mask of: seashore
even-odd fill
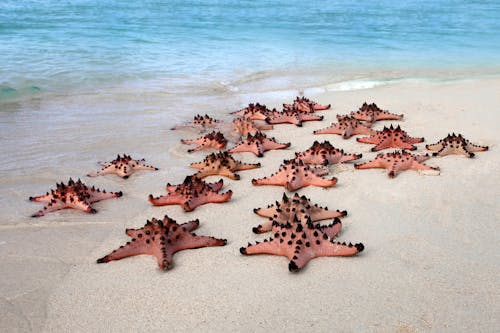
[[[89,215],[66,211],[34,221],[28,218],[35,207],[25,199],[31,194],[46,190],[61,172],[48,162],[36,176],[37,165],[28,176],[17,173],[3,184],[1,206],[9,222],[0,226],[0,256],[4,273],[0,278],[2,313],[0,328],[26,330],[61,331],[175,330],[248,331],[312,329],[316,331],[466,331],[493,331],[500,326],[498,317],[500,261],[495,247],[499,240],[496,230],[500,215],[498,203],[500,179],[497,130],[500,78],[488,78],[439,82],[402,82],[366,89],[346,91],[317,91],[308,97],[333,107],[321,112],[324,121],[304,123],[300,128],[293,125],[278,125],[268,132],[280,142],[291,142],[290,148],[267,152],[264,159],[248,153],[237,156],[247,163],[262,163],[262,168],[242,172],[240,180],[225,180],[225,189],[233,192],[232,200],[222,205],[204,205],[187,214],[179,206],[153,207],[147,200],[147,194],[161,192],[167,182],[179,183],[190,173],[189,164],[202,159],[206,152],[188,153],[178,139],[188,136],[169,131],[172,124],[162,121],[157,112],[146,112],[137,118],[144,132],[150,130],[151,137],[133,137],[141,129],[132,125],[131,136],[120,138],[118,132],[101,133],[96,136],[104,140],[113,133],[105,145],[97,146],[88,137],[80,143],[81,155],[61,152],[46,144],[46,155],[56,155],[67,175],[76,177],[94,169],[96,160],[109,158],[129,147],[133,156],[142,156],[161,170],[135,175],[126,181],[110,176],[92,179],[93,184],[124,191],[124,197],[109,203],[98,204],[99,214]],[[390,180],[383,169],[356,171],[350,162],[329,167],[338,182],[330,189],[308,187],[296,191],[322,206],[348,211],[339,240],[363,241],[366,250],[353,258],[319,258],[310,262],[300,274],[290,274],[285,268],[286,258],[266,255],[247,257],[239,253],[240,246],[265,238],[252,232],[252,228],[262,222],[252,209],[266,206],[280,199],[284,191],[282,187],[253,187],[250,179],[263,177],[276,171],[281,162],[310,147],[314,140],[329,140],[335,147],[362,154],[364,163],[376,156],[369,146],[335,135],[316,136],[312,132],[336,121],[336,115],[356,110],[364,101],[375,102],[384,109],[405,115],[403,120],[393,122],[426,141],[417,145],[417,152],[426,152],[425,145],[436,142],[451,132],[461,133],[475,143],[489,146],[491,151],[478,154],[472,159],[456,155],[429,159],[426,163],[440,168],[442,175],[434,176],[405,171]],[[98,266],[94,261],[126,240],[123,229],[141,227],[147,219],[164,217],[165,213],[179,222],[200,219],[200,234],[214,235],[229,240],[225,247],[179,252],[172,271],[162,272],[156,268],[152,256],[139,256]],[[293,94],[284,99],[231,100],[223,110],[210,114],[217,118],[238,109],[239,104],[258,101],[274,107],[293,99]],[[384,121],[373,126],[378,130],[392,122]],[[84,125],[81,134],[96,134]],[[79,127],[68,119],[69,126]]]

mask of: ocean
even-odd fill
[[[33,1],[5,0],[0,3],[0,137],[3,162],[0,166],[0,207],[9,208],[7,223],[16,222],[20,211],[24,214],[24,206],[16,204],[49,184],[84,175],[95,161],[110,159],[120,152],[150,158],[161,151],[162,160],[169,161],[180,152],[174,145],[179,141],[167,129],[199,113],[223,117],[250,102],[275,103],[289,101],[299,94],[314,94],[325,90],[344,90],[363,89],[403,80],[451,80],[499,74],[500,67],[500,1],[305,1],[146,1],[87,0],[65,1],[45,0]],[[168,166],[177,171],[174,161]]]

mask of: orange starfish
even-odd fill
[[[174,185],[166,184],[167,195],[158,197],[154,197],[150,193],[148,200],[155,206],[172,205],[179,204],[186,211],[192,211],[197,207],[209,203],[221,203],[229,201],[232,195],[232,191],[230,190],[224,193],[218,193],[223,185],[223,179],[215,183],[207,183],[200,179],[194,176],[187,176],[182,184]]]
[[[227,151],[233,153],[250,152],[254,153],[257,157],[262,157],[265,151],[289,148],[290,143],[277,143],[274,138],[269,138],[264,134],[259,131],[254,135],[248,134],[247,138],[231,149]]]
[[[292,104],[283,104],[284,109],[295,109],[293,108],[300,110],[301,112],[310,113],[321,110],[325,110],[330,109],[331,105],[330,104],[326,105],[321,105],[304,97],[299,97],[297,96],[295,100],[294,100]]]
[[[375,134],[369,137],[357,138],[357,141],[364,143],[373,144],[377,145],[370,150],[373,151],[378,151],[383,149],[392,148],[397,148],[413,150],[418,148],[412,144],[423,142],[425,138],[415,138],[409,137],[407,133],[401,129],[399,125],[394,129],[392,125],[388,128],[386,127],[381,131],[379,131]]]
[[[267,123],[272,124],[293,124],[301,128],[303,122],[308,121],[319,121],[323,120],[323,116],[318,116],[301,112],[297,109],[291,109],[287,110],[283,110],[282,112],[273,111],[266,120]]]
[[[241,118],[237,118],[232,122],[233,132],[236,133],[241,136],[246,136],[249,134],[256,134],[258,131],[263,130],[269,130],[273,129],[273,125],[261,124],[257,124],[252,121],[253,120]]]
[[[354,245],[350,243],[348,244],[333,241],[333,237],[340,231],[338,224],[339,220],[328,227],[323,229],[318,225],[314,225],[309,219],[305,221],[295,218],[293,222],[280,223],[276,221],[273,222],[272,231],[275,236],[255,244],[250,244],[246,247],[241,247],[240,252],[245,255],[262,254],[269,254],[287,257],[290,261],[288,267],[290,272],[296,272],[303,268],[311,259],[319,257],[334,256],[352,256],[364,250],[364,245],[360,243]]]
[[[300,159],[306,164],[319,164],[326,165],[346,162],[356,160],[362,157],[362,154],[349,154],[345,153],[342,149],[338,149],[331,145],[329,141],[325,141],[321,143],[314,141],[313,145],[305,151],[300,153],[296,153],[296,159]]]
[[[347,215],[347,211],[342,211],[338,210],[334,211],[330,210],[326,207],[324,208],[312,203],[311,200],[304,196],[299,196],[296,192],[293,197],[287,197],[284,192],[281,203],[276,201],[276,205],[270,205],[266,208],[257,208],[253,212],[260,216],[270,218],[267,222],[252,229],[254,233],[263,233],[272,230],[272,221],[275,220],[281,223],[293,220],[294,216],[302,220],[309,218],[313,222],[321,221],[322,220],[343,217]]]
[[[488,146],[480,146],[473,144],[468,140],[464,138],[461,134],[456,135],[454,134],[448,134],[448,136],[436,143],[430,145],[426,145],[426,148],[431,151],[434,151],[433,156],[443,156],[451,154],[461,154],[471,158],[475,156],[474,152],[488,151]]]
[[[146,254],[155,256],[160,269],[167,270],[171,268],[173,264],[173,256],[176,252],[187,249],[192,249],[211,246],[224,246],[228,242],[224,239],[218,239],[213,237],[203,236],[199,236],[192,232],[199,227],[199,221],[196,220],[181,224],[177,224],[176,221],[166,216],[161,220],[154,218],[146,223],[145,226],[139,229],[126,229],[125,233],[133,239],[109,254],[97,260],[97,263],[106,263],[110,261],[117,260],[132,256]]]
[[[60,184],[56,184],[56,189],[43,195],[29,198],[30,201],[41,202],[48,203],[43,209],[32,215],[32,217],[38,217],[42,216],[46,213],[62,209],[69,208],[78,209],[93,214],[97,212],[94,208],[91,207],[91,204],[102,200],[119,197],[123,196],[122,192],[110,192],[102,191],[94,187],[90,188],[83,184],[79,178],[76,182],[70,179],[67,185],[61,182]]]
[[[242,109],[231,113],[240,117],[251,120],[265,120],[265,119],[270,111],[266,106],[267,105],[262,105],[258,103],[254,104],[249,104],[248,107]]]
[[[368,104],[365,102],[359,109],[359,110],[355,112],[351,112],[351,116],[359,120],[365,121],[369,123],[372,123],[379,120],[400,120],[405,116],[402,114],[399,115],[390,113],[381,109],[374,103]]]
[[[191,167],[201,170],[194,175],[199,178],[204,178],[211,175],[219,175],[230,178],[230,179],[239,180],[240,176],[234,172],[237,171],[248,170],[260,167],[260,163],[254,164],[243,163],[234,159],[228,152],[221,152],[217,153],[213,153],[207,156],[203,161],[196,163],[192,163]]]
[[[190,153],[195,151],[199,151],[206,148],[221,149],[225,147],[227,143],[227,141],[222,133],[213,131],[212,132],[201,137],[193,140],[189,140],[181,139],[182,144],[195,144],[199,145],[196,148],[187,150]]]
[[[146,165],[142,162],[146,161],[144,159],[136,160],[132,159],[131,156],[123,154],[123,158],[118,154],[116,159],[110,162],[100,162],[98,163],[104,167],[99,171],[90,173],[86,176],[95,177],[100,175],[111,174],[116,174],[122,178],[126,179],[137,170],[158,170],[158,168],[148,165]]]
[[[424,170],[437,172],[439,175],[439,168],[435,167],[431,167],[422,163],[429,158],[428,154],[424,155],[414,155],[405,151],[401,152],[397,152],[390,153],[379,153],[374,160],[361,164],[354,165],[355,169],[385,168],[389,177],[392,178],[396,177],[399,171],[408,170]]]
[[[275,185],[284,186],[287,190],[292,191],[311,185],[323,187],[329,187],[333,186],[337,183],[337,179],[334,177],[328,180],[320,177],[328,172],[323,169],[317,168],[313,168],[299,160],[285,160],[277,172],[269,177],[265,177],[260,179],[252,179],[252,185]]]
[[[313,131],[314,134],[335,134],[342,135],[343,139],[347,139],[355,135],[363,134],[364,135],[372,135],[376,133],[376,131],[364,125],[358,120],[352,117],[348,116],[337,116],[338,122],[337,124],[333,123],[329,127],[322,129]]]

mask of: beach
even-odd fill
[[[5,162],[2,171],[0,202],[3,220],[0,226],[0,303],[0,330],[5,332],[28,331],[60,332],[141,331],[276,332],[307,330],[322,332],[494,332],[500,328],[499,258],[497,225],[500,220],[500,162],[498,133],[500,77],[492,75],[425,80],[396,80],[379,85],[351,86],[332,84],[273,92],[239,92],[203,96],[190,103],[189,97],[157,92],[138,96],[128,91],[43,98],[18,103],[16,116],[2,117]],[[253,186],[250,181],[276,172],[281,162],[310,147],[314,140],[325,141],[350,153],[363,153],[363,163],[375,157],[370,146],[335,135],[312,135],[312,131],[336,123],[336,115],[355,111],[364,101],[404,116],[404,120],[375,122],[374,129],[399,124],[410,136],[426,138],[424,143],[417,144],[419,154],[426,152],[424,145],[434,143],[453,132],[490,149],[471,158],[455,155],[431,158],[424,163],[440,169],[440,176],[406,170],[391,180],[383,169],[355,170],[351,162],[330,166],[330,174],[339,179],[334,188],[307,187],[296,191],[322,206],[349,211],[337,240],[364,244],[364,251],[353,257],[316,258],[297,274],[289,272],[287,258],[268,255],[242,256],[239,248],[269,236],[254,234],[251,229],[265,220],[252,212],[273,203],[289,192],[278,186]],[[177,206],[153,207],[147,200],[148,194],[165,195],[165,183],[177,184],[195,171],[188,164],[202,160],[207,152],[186,153],[188,147],[180,143],[181,138],[195,138],[200,134],[187,130],[170,131],[172,126],[188,120],[196,113],[206,113],[227,123],[232,119],[229,113],[256,101],[277,108],[302,93],[321,104],[332,104],[332,109],[318,112],[325,120],[304,123],[303,127],[279,124],[265,134],[292,145],[288,149],[266,152],[262,159],[248,153],[233,154],[237,159],[250,163],[261,162],[262,168],[240,172],[240,181],[225,179],[223,189],[235,192],[228,203],[203,205],[189,213]],[[180,223],[200,219],[198,234],[227,239],[227,245],[179,252],[174,257],[173,269],[161,272],[153,256],[139,256],[97,265],[96,260],[128,241],[125,228],[140,228],[152,217],[161,218],[166,214]],[[42,206],[28,201],[29,196],[41,194],[71,177],[110,191],[123,191],[124,197],[94,204],[99,213],[92,215],[73,210],[58,211],[36,219],[29,217]],[[141,171],[124,180],[113,175],[91,178],[84,175],[98,169],[96,161],[113,159],[119,152],[129,154],[161,169],[155,172]],[[183,114],[171,112],[181,107],[189,111]],[[14,145],[24,137],[21,148]]]

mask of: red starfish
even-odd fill
[[[284,110],[281,112],[273,111],[270,115],[265,121],[270,124],[281,124],[285,123],[289,124],[293,124],[299,127],[302,127],[302,122],[309,121],[319,121],[323,120],[323,116],[318,116],[301,112],[297,109],[290,109],[288,110]]]
[[[228,242],[224,239],[218,239],[213,237],[203,236],[199,236],[192,232],[200,225],[198,220],[192,221],[178,225],[174,220],[165,215],[164,220],[159,220],[154,218],[146,223],[145,226],[139,229],[126,229],[126,234],[133,239],[104,257],[97,260],[97,263],[103,263],[128,257],[144,254],[152,255],[156,257],[160,269],[167,270],[171,268],[173,263],[173,256],[176,252],[187,249],[192,249],[211,246],[224,246]]]
[[[222,179],[215,183],[207,183],[200,179],[194,176],[187,176],[182,184],[174,185],[166,184],[167,195],[158,197],[154,197],[150,193],[148,200],[155,206],[172,205],[179,204],[186,211],[192,211],[197,207],[209,203],[221,203],[229,201],[232,195],[232,191],[230,190],[224,193],[218,193],[224,184]]]
[[[195,144],[199,145],[196,148],[187,150],[190,153],[196,151],[200,151],[200,150],[208,148],[221,149],[225,147],[227,143],[227,141],[222,133],[213,131],[212,132],[201,137],[193,140],[187,140],[181,139],[182,144]]]
[[[126,179],[137,170],[158,170],[158,168],[148,165],[143,164],[144,159],[138,160],[134,160],[128,155],[123,154],[123,158],[118,154],[116,159],[110,162],[98,162],[104,167],[99,171],[90,173],[86,176],[93,177],[106,174],[116,174],[122,178]]]
[[[321,143],[314,141],[313,145],[305,151],[300,153],[296,153],[296,159],[300,159],[306,164],[319,164],[326,165],[346,162],[356,160],[362,157],[362,154],[349,154],[345,153],[342,149],[338,149],[331,145],[329,141],[325,141]]]
[[[372,135],[376,133],[376,131],[364,125],[358,120],[352,117],[348,116],[337,116],[338,124],[332,123],[330,127],[314,131],[313,134],[336,134],[340,135],[345,139],[352,137],[353,135],[357,135],[361,134],[366,135]]]
[[[249,134],[256,134],[258,131],[263,130],[269,130],[273,129],[273,126],[271,125],[264,124],[262,125],[254,123],[252,120],[248,119],[240,118],[236,118],[233,122],[232,124],[233,128],[233,132],[234,132],[241,136],[246,136]]]
[[[413,144],[423,142],[425,138],[415,138],[409,137],[407,133],[401,129],[399,125],[395,128],[391,124],[390,128],[384,127],[384,129],[369,137],[357,138],[357,141],[364,143],[373,144],[377,145],[370,150],[373,151],[378,151],[383,149],[392,148],[399,148],[404,149],[415,150],[418,148],[412,145]]]
[[[454,134],[448,134],[448,136],[434,144],[426,145],[426,148],[429,150],[434,151],[433,156],[443,156],[451,154],[461,154],[471,158],[475,156],[474,152],[488,151],[488,146],[480,146],[473,144],[468,140],[464,138],[461,134],[456,135]]]
[[[266,105],[262,105],[258,103],[254,104],[249,104],[248,107],[242,109],[231,113],[240,117],[251,120],[265,120],[265,119],[270,111],[271,110],[267,109]]]
[[[428,154],[424,155],[414,155],[405,151],[401,152],[397,152],[390,153],[379,153],[374,160],[361,164],[354,165],[355,169],[385,168],[389,177],[392,178],[396,177],[399,171],[404,170],[421,170],[436,171],[439,175],[439,168],[431,167],[421,163],[429,158]]]
[[[304,97],[299,97],[297,96],[295,100],[294,99],[293,104],[283,104],[284,109],[293,109],[295,108],[301,111],[301,112],[310,113],[321,110],[325,110],[330,109],[331,105],[330,104],[326,105],[321,105]]]
[[[262,157],[265,151],[288,148],[290,145],[290,143],[281,144],[276,142],[275,138],[269,138],[264,134],[259,131],[254,135],[248,134],[247,139],[243,141],[228,151],[228,152],[232,153],[245,152],[250,152],[254,153],[257,157]]]
[[[313,222],[329,219],[343,217],[347,215],[347,211],[332,211],[312,203],[306,196],[299,196],[296,192],[293,197],[288,198],[284,192],[282,201],[278,202],[274,205],[270,205],[266,208],[262,208],[254,209],[254,213],[260,216],[269,218],[269,221],[252,229],[254,233],[262,233],[272,230],[272,220],[284,223],[293,220],[294,216],[298,217],[300,219],[305,219],[309,218]]]
[[[123,196],[122,192],[110,192],[102,191],[94,187],[90,188],[83,184],[80,179],[75,182],[71,178],[66,186],[64,183],[56,184],[56,189],[46,193],[45,195],[29,198],[30,201],[40,202],[44,202],[48,203],[43,209],[32,215],[32,217],[38,217],[42,216],[46,213],[67,208],[79,209],[92,214],[96,213],[97,211],[91,207],[91,204],[102,200],[119,197]]]
[[[213,118],[212,118],[206,114],[205,116],[198,115],[194,116],[194,118],[192,122],[182,125],[178,125],[170,129],[173,130],[182,129],[188,127],[196,128],[200,130],[202,132],[206,130],[208,128],[215,128],[219,125],[220,121]]]
[[[351,256],[363,251],[364,245],[361,243],[353,245],[344,243],[334,242],[328,233],[335,234],[335,232],[328,232],[326,227],[323,231],[319,225],[314,225],[310,220],[302,221],[296,219],[293,223],[283,223],[273,222],[273,227],[274,237],[253,245],[249,243],[247,247],[241,247],[240,252],[245,255],[260,254],[269,254],[288,257],[290,261],[288,267],[290,272],[297,272],[307,264],[312,259],[317,257],[334,256]],[[338,222],[329,226],[328,229],[339,229]]]
[[[382,110],[374,103],[368,104],[365,102],[359,109],[359,110],[355,112],[351,112],[351,116],[359,120],[365,121],[369,123],[372,123],[379,120],[400,120],[405,116],[402,114],[398,115],[390,113],[387,111]]]
[[[234,172],[239,171],[252,169],[260,167],[260,163],[255,164],[251,164],[243,163],[232,158],[232,156],[227,152],[221,152],[217,153],[213,153],[209,155],[202,161],[198,163],[192,163],[191,167],[201,170],[194,175],[199,178],[204,178],[211,175],[219,175],[230,178],[230,179],[239,180],[240,176]]]
[[[323,187],[331,187],[337,183],[337,179],[334,177],[329,180],[319,177],[327,173],[323,169],[317,168],[313,168],[299,160],[285,160],[277,172],[269,177],[265,177],[260,179],[252,179],[252,185],[277,185],[284,186],[287,190],[292,191],[311,185]]]

